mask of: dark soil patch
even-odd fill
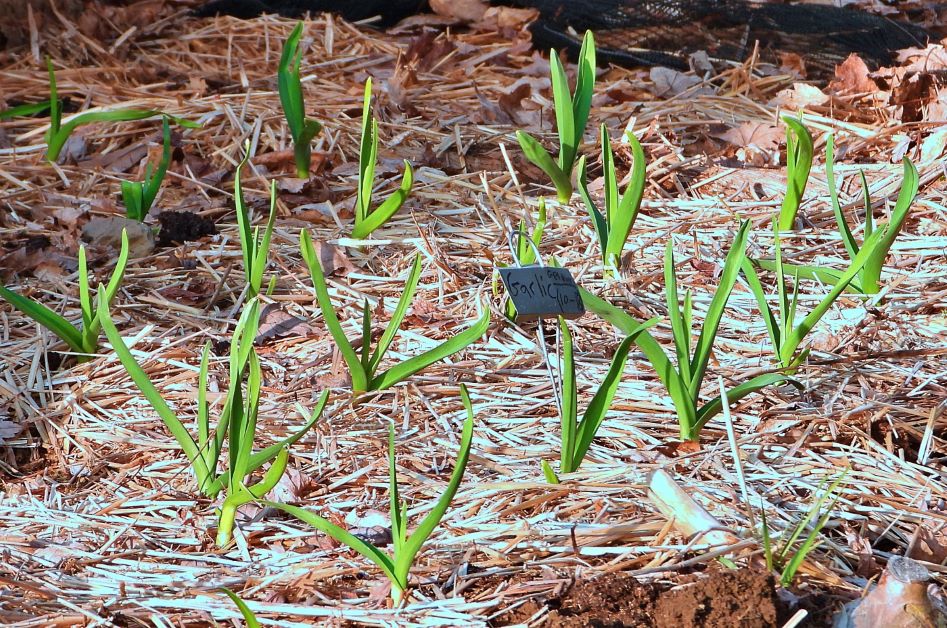
[[[550,609],[545,626],[558,628],[618,628],[633,627],[678,628],[696,626],[707,628],[758,628],[775,627],[788,613],[784,603],[777,597],[774,578],[769,574],[752,570],[715,570],[688,583],[672,587],[638,582],[632,577],[618,574],[578,583],[561,596],[545,602]],[[539,610],[539,604],[529,603],[509,616],[501,618],[496,625],[508,625],[522,621]]]
[[[158,242],[160,246],[171,246],[188,241],[198,240],[205,236],[216,234],[217,232],[214,222],[210,219],[202,217],[192,212],[163,211],[157,217],[161,226],[158,236]]]

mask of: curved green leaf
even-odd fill
[[[606,415],[609,410],[620,381],[631,348],[637,335],[657,323],[657,319],[652,319],[640,326],[635,335],[626,337],[617,348],[607,373],[602,383],[590,402],[579,424],[572,457],[572,468],[568,471],[574,471],[578,469]]]
[[[724,267],[718,285],[710,304],[695,347],[691,367],[691,378],[689,382],[689,393],[695,404],[698,397],[701,383],[709,361],[712,348],[723,313],[735,282],[740,273],[745,253],[747,239],[750,225],[750,221],[744,221],[739,230],[732,244],[724,263]]]
[[[49,135],[47,142],[47,160],[54,162],[58,159],[62,149],[71,134],[80,126],[91,123],[100,122],[118,122],[140,120],[163,114],[156,110],[118,109],[114,110],[87,112],[76,115],[54,132]]]
[[[567,203],[571,198],[572,193],[571,172],[566,172],[558,166],[550,155],[535,138],[524,132],[517,130],[516,136],[523,152],[529,161],[538,167],[550,177],[557,191],[557,197],[560,203]]]
[[[596,76],[596,49],[592,30],[587,30],[584,36],[577,63],[577,74],[576,87],[572,102],[572,108],[576,150],[581,144],[591,108]],[[571,163],[568,171],[571,171]]]
[[[396,575],[394,565],[390,558],[376,547],[351,534],[346,530],[334,524],[322,517],[311,512],[298,507],[271,501],[261,500],[263,504],[287,513],[321,531],[337,541],[344,544],[357,552],[378,566],[382,571],[392,582],[401,584],[403,589],[407,586],[406,582],[401,583]]]
[[[206,494],[205,489],[214,475],[214,471],[208,468],[196,442],[174,412],[168,405],[130,352],[110,317],[109,305],[104,293],[104,287],[100,284],[98,292],[99,298],[98,316],[100,324],[116,355],[128,374],[159,416],[189,460],[202,493]]]
[[[72,351],[79,353],[86,353],[81,332],[61,316],[42,304],[22,296],[6,287],[0,286],[0,296],[14,307],[27,316],[51,331],[68,345]]]
[[[635,343],[648,359],[671,398],[678,416],[682,438],[687,438],[696,422],[696,405],[691,399],[685,382],[678,371],[673,366],[660,344],[646,330],[638,334],[637,330],[641,323],[617,307],[579,287],[580,294],[585,307],[627,335],[635,334]]]
[[[740,384],[727,392],[728,403],[732,404],[753,393],[773,385],[787,382],[801,388],[800,384],[789,377],[780,373],[768,373],[754,377],[747,381]],[[700,431],[707,422],[722,411],[722,399],[718,396],[701,407],[697,412],[697,420],[694,426],[690,440],[696,440]]]
[[[234,602],[241,614],[246,624],[246,628],[260,628],[261,626],[255,615],[243,600],[232,591],[224,586],[219,589],[224,593]]]
[[[376,348],[368,362],[366,370],[369,378],[373,377],[382,359],[396,336],[416,292],[421,273],[421,255],[417,254],[396,307]],[[367,348],[370,338],[370,334],[363,337],[363,349]]]
[[[830,200],[835,218],[845,247],[849,255],[850,259],[857,255],[859,248],[858,244],[846,220],[839,201],[838,193],[834,173],[834,135],[829,134],[826,143],[826,151],[825,164],[827,184],[830,196]]]
[[[351,237],[355,239],[363,239],[387,222],[402,206],[410,194],[414,180],[413,169],[410,163],[405,159],[404,163],[405,169],[399,189],[392,193],[382,204],[354,226]]]
[[[885,229],[885,235],[877,245],[877,250],[873,253],[865,264],[862,276],[862,288],[869,294],[877,294],[880,290],[880,278],[885,260],[909,212],[911,206],[919,188],[919,175],[917,169],[909,159],[903,158],[903,176],[902,183],[892,216]]]
[[[805,126],[800,121],[785,116],[783,120],[787,126],[787,191],[779,215],[779,229],[784,232],[792,229],[801,203],[811,168],[814,149],[812,138]]]
[[[465,386],[461,385],[461,397],[468,415],[463,425],[460,445],[457,460],[446,488],[432,509],[423,519],[394,558],[394,571],[401,582],[407,584],[407,578],[415,557],[447,511],[464,475],[469,457],[474,419],[472,407]]]
[[[368,374],[363,370],[360,359],[345,334],[332,305],[321,263],[315,250],[308,231],[303,230],[301,237],[301,254],[309,269],[316,295],[324,321],[347,365],[352,382],[353,391],[362,392],[368,390],[369,382]]]
[[[554,99],[554,107],[560,144],[560,150],[558,160],[558,166],[566,175],[570,174],[577,154],[578,144],[574,114],[573,101],[569,88],[567,75],[556,50],[550,50],[550,64],[551,82]]]
[[[560,337],[562,344],[562,366],[560,371],[561,389],[561,405],[559,409],[561,426],[560,465],[562,472],[570,472],[574,470],[573,466],[577,428],[577,390],[574,357],[574,345],[572,336],[564,318],[559,317],[558,321]]]
[[[482,337],[487,330],[490,320],[490,313],[487,309],[481,318],[468,329],[445,341],[438,346],[419,355],[393,366],[372,379],[370,383],[370,390],[384,390],[420,371],[432,364],[460,351]]]
[[[584,155],[579,158],[577,177],[577,185],[580,196],[585,204],[587,208],[599,243],[603,258],[603,262],[607,264],[606,254],[609,237],[609,226],[608,221],[595,204],[590,195],[587,184],[587,159]]]
[[[644,151],[636,137],[630,131],[626,136],[632,149],[633,163],[629,183],[615,209],[610,212],[607,253],[613,264],[617,267],[622,251],[634,225],[639,212],[646,182],[646,168]],[[603,133],[607,136],[603,125]],[[613,168],[612,176],[615,177]]]

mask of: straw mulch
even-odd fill
[[[699,452],[676,451],[677,423],[669,400],[643,355],[630,358],[616,401],[580,471],[556,488],[544,483],[538,461],[558,457],[558,417],[534,325],[507,325],[490,287],[495,262],[510,262],[506,233],[551,191],[521,156],[512,133],[521,124],[553,141],[547,63],[530,49],[526,33],[432,32],[417,25],[387,35],[319,15],[307,23],[303,70],[307,110],[326,126],[315,145],[316,174],[306,183],[294,181],[275,83],[277,56],[294,23],[276,18],[190,21],[177,14],[145,24],[122,40],[103,45],[77,31],[68,48],[57,40],[37,41],[55,60],[60,93],[78,107],[132,106],[158,109],[202,123],[201,130],[178,130],[176,158],[159,201],[160,209],[193,210],[217,221],[219,235],[155,252],[131,263],[112,315],[140,362],[187,423],[193,418],[199,354],[204,342],[225,340],[238,314],[244,277],[232,203],[232,173],[248,139],[254,159],[243,180],[259,221],[266,208],[269,179],[280,180],[279,216],[269,270],[279,278],[272,302],[299,320],[286,334],[259,342],[265,377],[260,433],[265,443],[291,432],[325,386],[339,386],[319,427],[292,449],[291,470],[274,498],[299,503],[349,527],[383,525],[387,510],[386,425],[395,422],[402,493],[416,522],[442,490],[454,461],[464,414],[456,389],[466,382],[477,410],[473,455],[451,510],[418,558],[413,599],[405,609],[386,609],[379,573],[360,557],[296,521],[254,509],[240,522],[235,544],[223,551],[213,547],[214,504],[195,499],[191,473],[172,439],[107,347],[90,363],[54,368],[56,338],[7,306],[1,307],[0,419],[23,427],[4,432],[0,516],[0,619],[5,625],[197,624],[236,619],[239,613],[217,587],[235,589],[262,618],[287,626],[326,623],[478,625],[587,576],[619,571],[665,582],[714,560],[675,531],[647,500],[645,478],[653,468],[667,468],[721,520],[751,540],[762,508],[777,532],[801,519],[822,482],[848,470],[821,545],[801,571],[800,589],[857,595],[887,556],[909,551],[939,574],[946,488],[943,481],[944,432],[947,220],[940,160],[921,162],[922,192],[890,259],[883,299],[842,298],[812,334],[813,354],[799,376],[807,390],[774,389],[742,401],[731,411],[738,452],[731,449],[722,417],[707,425]],[[756,224],[751,254],[766,254],[771,244],[769,221],[786,185],[782,168],[728,168],[735,162],[705,156],[729,149],[711,134],[746,123],[779,124],[774,96],[794,82],[788,74],[764,75],[750,61],[660,99],[648,71],[613,69],[600,76],[592,124],[607,123],[614,138],[632,121],[649,157],[650,181],[621,282],[604,284],[590,221],[579,201],[551,208],[542,253],[566,263],[584,285],[623,304],[636,317],[664,316],[662,264],[665,240],[675,238],[681,287],[692,287],[698,319],[704,312],[740,216]],[[85,155],[76,163],[52,167],[42,160],[44,121],[26,118],[0,124],[0,196],[7,283],[77,320],[75,257],[78,227],[90,217],[120,213],[118,178],[134,178],[158,139],[155,121],[85,127]],[[342,318],[355,336],[364,297],[387,319],[416,252],[425,259],[420,291],[390,358],[403,359],[466,327],[487,306],[495,320],[481,342],[355,408],[347,404],[342,365],[321,320],[297,245],[302,227],[330,247],[340,268],[330,282]],[[932,126],[902,123],[864,100],[840,98],[805,115],[816,137],[833,130],[851,149],[838,167],[846,207],[858,208],[857,168],[865,167],[875,199],[894,199],[900,182],[899,141],[925,138]],[[374,76],[382,139],[380,173],[397,178],[404,158],[416,164],[418,183],[408,205],[369,242],[346,247],[354,195],[362,85]],[[748,288],[737,285],[720,333],[706,392],[771,366],[765,329]],[[840,267],[846,263],[827,201],[824,168],[818,160],[803,211],[812,226],[784,244],[794,257]],[[606,369],[619,336],[591,314],[574,323],[583,408]],[[29,47],[7,53],[0,68],[3,100],[40,100],[47,92],[47,77]],[[41,263],[24,248],[38,237],[50,239]],[[804,282],[802,304],[808,308],[826,288]],[[108,275],[109,250],[95,252],[97,277]],[[221,390],[226,386],[225,357],[212,365]],[[738,481],[733,456],[740,455],[745,481]],[[669,348],[665,323],[653,333]]]

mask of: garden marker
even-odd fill
[[[585,310],[576,282],[568,269],[557,267],[546,267],[541,260],[537,249],[535,253],[536,264],[523,265],[514,243],[520,232],[511,232],[509,239],[515,266],[499,268],[498,271],[515,309],[515,320],[537,320],[547,317],[562,317],[568,319],[576,319],[583,315]],[[532,248],[536,248],[535,243],[527,238],[528,245]]]

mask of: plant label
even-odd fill
[[[501,278],[515,307],[517,320],[532,320],[562,316],[567,319],[579,318],[585,311],[578,288],[570,272],[566,268],[552,267],[528,266],[503,268],[499,269]]]

